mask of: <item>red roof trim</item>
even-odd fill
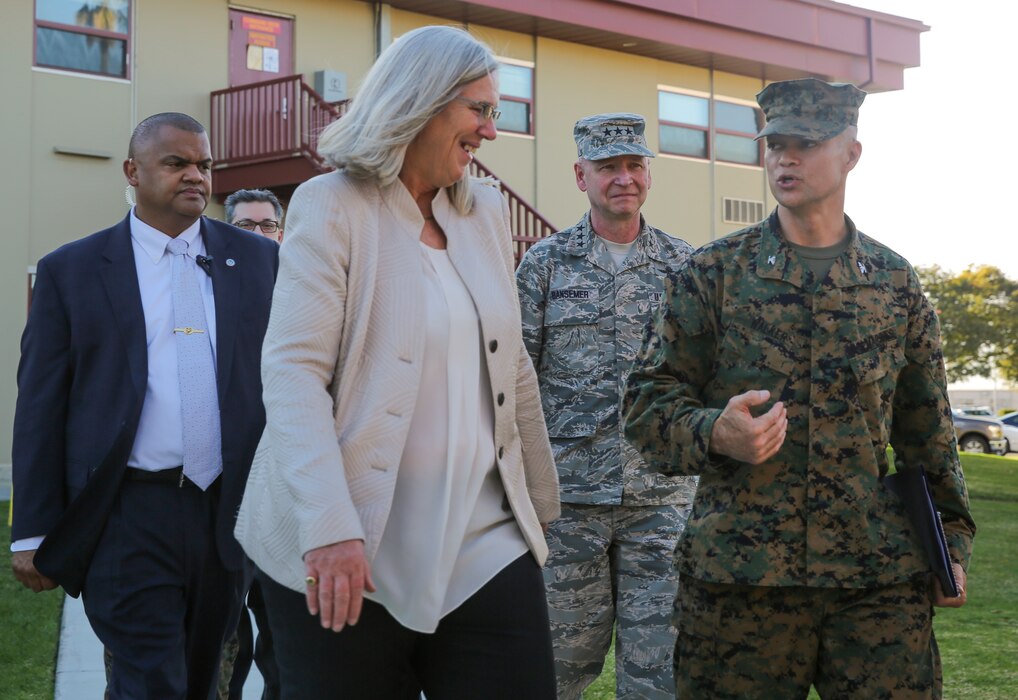
[[[766,80],[811,76],[864,84],[870,92],[902,88],[904,68],[919,65],[919,35],[930,29],[921,22],[825,0],[553,0],[390,0],[390,6],[470,24],[477,24],[651,57],[663,60],[723,70]]]

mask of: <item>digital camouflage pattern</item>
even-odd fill
[[[220,670],[217,688],[217,700],[230,700],[230,686],[233,679],[235,664],[237,660],[240,649],[240,641],[237,631],[227,639],[228,640],[224,643],[222,655],[220,662]],[[248,614],[246,609],[242,609],[240,614],[245,615]]]
[[[686,261],[692,247],[642,222],[641,231],[629,256],[617,271],[605,244],[592,230],[588,213],[577,225],[538,242],[527,252],[517,271],[524,341],[537,371],[543,408],[559,476],[563,503],[653,505],[690,503],[696,488],[696,479],[654,473],[621,435],[619,403],[626,378],[642,342],[645,329],[661,299],[665,275]]]
[[[605,113],[591,116],[578,120],[574,126],[574,139],[577,145],[578,157],[593,161],[601,160],[621,155],[634,155],[652,158],[656,155],[649,149],[645,137],[645,119],[641,115],[629,113]]]
[[[672,562],[675,547],[696,488],[696,478],[652,473],[638,454],[621,436],[619,398],[648,323],[661,299],[664,275],[684,264],[692,248],[641,221],[641,229],[628,256],[618,268],[603,240],[593,232],[589,213],[575,226],[540,242],[528,251],[517,272],[524,340],[537,371],[543,408],[559,475],[563,515],[549,526],[549,559],[544,569],[560,699],[577,697],[599,675],[616,625],[616,676],[619,698],[670,698],[674,690],[670,660],[676,637],[669,618],[676,580]]]
[[[937,317],[908,262],[861,232],[846,218],[852,243],[818,282],[782,239],[776,213],[765,221],[700,248],[685,267],[667,280],[665,296],[627,384],[623,404],[625,434],[653,468],[669,474],[701,474],[693,511],[676,553],[680,573],[705,581],[754,585],[867,588],[899,583],[928,569],[901,505],[881,481],[888,469],[887,446],[890,442],[900,463],[925,466],[938,509],[942,512],[952,558],[967,568],[975,528],[957,452],[948,398]],[[766,411],[779,399],[787,407],[788,433],[778,454],[756,467],[709,454],[712,425],[731,396],[755,389],[769,390],[771,398],[758,412]]]
[[[813,78],[773,82],[755,96],[768,122],[756,138],[777,134],[816,141],[824,141],[839,134],[851,125],[857,125],[859,108],[866,96],[865,92],[848,83],[829,83]]]
[[[615,625],[616,697],[646,700],[671,700],[674,696],[672,659],[677,634],[670,617],[677,586],[677,575],[672,564],[675,545],[689,515],[689,506],[617,506],[563,505],[561,517],[549,528],[550,557],[544,568],[556,667],[559,700],[579,700],[583,690],[600,675]],[[605,552],[611,550],[617,571],[613,572]]]
[[[826,589],[795,587],[778,588],[713,584],[682,577],[676,607],[678,642],[675,655],[676,697],[680,700],[806,700],[812,683],[822,698],[873,700],[913,700],[942,697],[941,661],[931,626],[932,610],[924,577],[876,589]]]

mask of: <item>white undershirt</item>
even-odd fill
[[[615,270],[619,269],[629,255],[635,243],[635,239],[628,243],[618,243],[602,238],[607,250],[613,261]]]
[[[445,252],[420,244],[426,326],[421,382],[400,464],[390,514],[372,566],[372,577],[378,590],[365,596],[383,605],[400,624],[417,632],[433,633],[442,617],[458,607],[528,548],[511,512],[503,508],[505,493],[495,463],[493,406],[477,313],[470,294]]]

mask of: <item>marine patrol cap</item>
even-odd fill
[[[865,92],[850,83],[830,83],[813,78],[774,82],[757,94],[756,98],[767,120],[766,124],[756,137],[757,139],[774,134],[796,137],[816,141],[827,140],[843,132],[849,126],[857,125],[859,108],[866,96]]]
[[[634,155],[652,158],[656,155],[648,148],[645,136],[645,120],[643,116],[631,113],[606,113],[585,117],[576,122],[573,130],[579,157],[592,161],[602,160],[621,155]]]

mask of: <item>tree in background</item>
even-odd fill
[[[970,267],[958,274],[950,273],[937,266],[916,268],[924,289],[936,309],[940,321],[948,380],[955,381],[974,376],[990,376],[995,370],[1007,381],[1018,385],[1018,281],[1010,280],[998,267],[988,266]]]

